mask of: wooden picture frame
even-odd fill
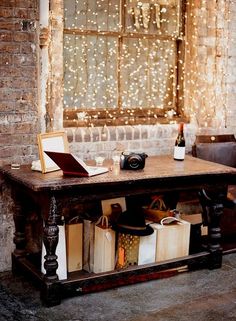
[[[53,171],[61,169],[55,164],[55,163],[44,151],[66,152],[69,152],[69,146],[66,133],[63,131],[56,131],[58,132],[42,133],[37,135],[38,146],[39,152],[39,156],[41,165],[42,173],[52,172]]]

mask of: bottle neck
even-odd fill
[[[180,123],[179,126],[179,131],[178,129],[179,134],[182,134],[183,136],[184,128],[184,123]]]

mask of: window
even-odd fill
[[[143,1],[133,0],[64,0],[64,126],[89,126],[131,124],[151,124],[160,119],[165,122],[166,115],[179,115],[181,108],[181,94],[183,77],[181,73],[182,59],[183,14],[181,0],[147,0]]]

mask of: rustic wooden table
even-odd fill
[[[147,158],[144,170],[133,171],[121,170],[115,165],[108,173],[88,178],[70,177],[64,177],[60,171],[44,174],[32,171],[29,165],[23,165],[18,169],[13,169],[9,166],[0,167],[0,173],[11,188],[15,206],[14,211],[15,233],[14,237],[15,249],[12,255],[12,270],[26,272],[27,277],[31,277],[40,283],[42,302],[48,306],[59,304],[64,296],[84,293],[147,280],[157,278],[160,271],[185,265],[192,266],[199,268],[206,264],[211,269],[221,267],[222,257],[222,250],[220,244],[220,233],[219,222],[223,207],[220,195],[218,195],[218,187],[236,183],[236,169],[188,156],[181,162],[173,160],[171,156],[156,156]],[[123,270],[109,272],[98,274],[92,274],[80,272],[69,273],[67,280],[59,280],[56,272],[58,264],[55,253],[58,240],[58,222],[60,221],[62,208],[74,204],[84,204],[117,197],[136,197],[155,193],[187,191],[191,190],[200,191],[209,188],[215,190],[215,196],[210,198],[206,194],[206,201],[209,217],[208,227],[209,235],[208,246],[206,250],[186,257],[165,261],[158,263],[130,267]],[[45,264],[46,274],[42,274],[39,267],[30,260],[30,255],[26,248],[26,242],[25,227],[27,216],[34,209],[40,216],[44,224],[44,242],[47,254]],[[107,166],[111,166],[108,161]]]

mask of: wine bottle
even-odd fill
[[[175,142],[174,153],[174,159],[179,161],[184,160],[185,156],[185,146],[184,129],[184,123],[180,123],[179,126],[178,135]]]

